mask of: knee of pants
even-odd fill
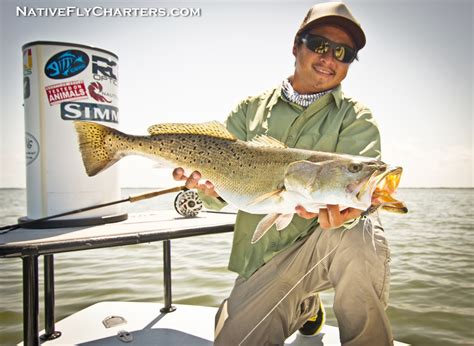
[[[387,257],[390,253],[387,240],[384,231],[380,224],[373,220],[361,220],[354,228],[342,231],[344,232],[342,239],[341,246],[346,251],[354,251],[357,253],[370,257],[376,256],[381,257]]]
[[[363,230],[363,224],[346,231],[337,254],[331,264],[329,272],[329,277],[334,287],[346,290],[354,291],[356,286],[363,290],[372,288],[379,299],[383,303],[385,307],[388,303],[388,297],[390,277],[390,251],[384,234],[382,230],[376,227],[373,228],[373,235]]]

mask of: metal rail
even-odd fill
[[[54,255],[44,255],[44,292],[45,324],[45,334],[40,336],[41,341],[53,340],[61,336],[61,332],[55,330],[55,301],[54,278]]]
[[[23,333],[25,345],[39,345],[38,332],[39,299],[38,292],[38,256],[34,254],[30,256],[23,257],[23,322],[24,328]]]
[[[171,239],[202,235],[224,233],[233,231],[233,223],[189,229],[181,229],[158,232],[149,232],[122,236],[102,237],[98,239],[92,239],[72,241],[65,243],[52,243],[48,242],[31,245],[19,246],[10,246],[2,244],[0,248],[0,258],[21,257],[23,265],[23,345],[38,345],[43,341],[51,340],[60,337],[61,332],[55,330],[54,258],[53,254],[58,253],[110,247],[159,241],[163,241],[163,265],[164,287],[164,307],[159,310],[163,313],[173,312],[175,308],[172,304],[171,261]],[[39,337],[39,318],[38,259],[40,255],[44,255],[44,281],[45,297],[44,301],[45,315],[45,334]]]
[[[164,296],[165,306],[159,310],[161,313],[167,313],[175,311],[176,307],[172,306],[172,294],[171,271],[171,244],[170,240],[164,240],[163,243],[163,264],[164,286]]]

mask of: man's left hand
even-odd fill
[[[363,211],[358,209],[352,208],[347,208],[340,212],[339,205],[327,205],[326,208],[321,208],[318,213],[309,212],[302,206],[298,205],[295,209],[295,212],[301,217],[306,219],[310,219],[315,217],[319,217],[319,223],[322,229],[326,229],[326,230],[339,228],[346,222],[350,220],[354,219],[360,216]]]

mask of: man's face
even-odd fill
[[[296,58],[295,72],[292,85],[295,91],[302,94],[316,93],[334,88],[346,77],[350,64],[343,63],[335,59],[331,48],[325,54],[318,54],[308,49],[303,43],[293,46],[293,53]],[[322,36],[336,43],[341,43],[354,48],[354,43],[349,35],[339,27],[327,25],[314,27],[309,33]]]

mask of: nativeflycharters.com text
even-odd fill
[[[16,9],[16,17],[70,17],[74,16],[79,17],[201,17],[201,8],[157,8],[153,7],[149,8],[139,7],[131,7],[115,8],[98,6],[92,7],[78,7],[74,6],[62,7],[39,7],[17,6]]]

